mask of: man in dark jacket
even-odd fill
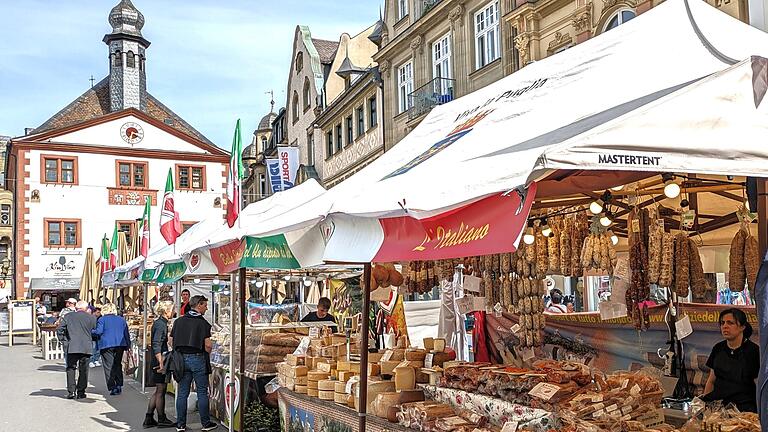
[[[183,355],[184,372],[178,385],[178,391],[176,404],[177,420],[177,431],[182,432],[186,430],[187,401],[193,380],[197,388],[198,405],[202,426],[202,431],[211,431],[219,426],[210,420],[208,392],[209,375],[211,371],[209,354],[212,348],[211,333],[211,326],[203,316],[207,310],[207,298],[199,295],[190,299],[188,312],[176,320],[173,326],[169,340],[174,350]]]
[[[86,311],[89,303],[81,300],[76,303],[76,311],[68,314],[62,318],[57,333],[59,339],[65,347],[66,357],[66,368],[68,399],[85,398],[85,393],[88,383],[88,360],[92,353],[92,331],[96,326],[96,319]],[[78,371],[77,383],[75,382],[76,370]]]

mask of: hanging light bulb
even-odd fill
[[[533,227],[533,221],[529,220],[528,225],[528,226],[523,237],[523,240],[525,244],[530,245],[534,243],[535,239]]]
[[[199,284],[201,281],[201,279],[199,278],[194,278],[193,281],[195,284]]]
[[[552,234],[552,230],[549,226],[547,220],[548,219],[542,219],[542,224],[541,226],[542,230],[542,234],[546,237],[550,237]]]
[[[264,281],[257,279],[254,283],[254,284],[256,288],[262,288],[264,285]]]
[[[592,214],[597,215],[603,212],[605,206],[612,200],[612,194],[607,190],[602,194],[601,198],[590,203],[589,209]]]
[[[664,189],[664,195],[668,198],[672,199],[678,197],[681,191],[680,185],[674,181],[674,175],[667,173],[662,174],[662,178],[665,184]]]
[[[165,283],[161,282],[157,284],[158,288],[161,288],[165,285],[163,284]]]
[[[610,238],[612,245],[617,245],[619,241],[618,237],[613,231],[609,230],[607,233]]]
[[[305,287],[310,287],[312,285],[312,281],[306,277],[303,278],[303,283]]]
[[[601,226],[605,227],[609,227],[612,223],[612,219],[611,214],[610,212],[606,212],[602,214],[601,213],[599,221]]]
[[[690,204],[688,200],[684,198],[680,202],[680,207],[684,210],[688,208]]]
[[[286,281],[289,281],[291,279],[291,275],[289,273],[288,275],[286,275],[282,278]]]
[[[214,277],[213,282],[212,280],[213,285],[219,285],[220,281],[221,280],[217,277]]]

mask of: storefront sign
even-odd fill
[[[211,258],[220,273],[230,273],[238,269],[246,246],[246,242],[242,240],[237,240],[218,247],[210,249]]]
[[[150,198],[153,206],[157,204],[157,190],[153,190],[137,189],[133,190],[128,188],[120,187],[122,188],[108,188],[108,205],[121,205],[144,206]]]
[[[246,237],[245,242],[245,248],[240,263],[240,267],[257,268],[294,269],[301,267],[291,251],[286,239],[284,235],[280,234],[278,235],[262,238],[250,237]]]
[[[183,277],[186,271],[186,264],[183,262],[176,262],[164,264],[157,278],[156,282],[161,283],[172,283],[177,281]]]
[[[643,166],[660,166],[661,156],[638,155],[622,154],[601,154],[597,156],[599,164],[608,165],[620,165]]]
[[[140,277],[140,281],[145,282],[150,282],[154,280],[155,278],[157,269],[147,269],[142,272],[142,273]]]
[[[536,191],[536,184],[532,183],[529,187],[522,203],[520,195],[514,192],[506,195],[497,194],[449,212],[428,219],[418,220],[407,216],[381,219],[384,236],[383,244],[374,258],[375,262],[390,262],[404,260],[433,260],[511,252],[516,250],[515,244],[526,224]]]

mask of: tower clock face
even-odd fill
[[[138,124],[134,122],[126,122],[121,128],[121,136],[123,140],[130,144],[136,144],[142,141],[144,134],[143,128]]]

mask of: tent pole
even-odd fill
[[[245,381],[244,377],[245,361],[245,322],[247,314],[245,298],[246,286],[246,269],[241,267],[238,271],[239,278],[238,283],[240,314],[239,312],[240,322],[240,350],[239,354],[240,358],[239,373],[238,375],[240,384],[239,395],[241,402],[239,405],[239,419],[240,431],[244,431],[244,415],[246,408]]]
[[[359,432],[366,432],[367,395],[368,383],[368,364],[369,330],[370,295],[371,263],[364,264],[363,281],[360,288],[363,290],[362,321],[362,326],[360,335],[361,339],[360,362],[360,387],[358,416],[359,418]]]
[[[237,383],[235,369],[234,344],[235,324],[233,311],[235,310],[235,306],[233,302],[235,298],[235,288],[237,285],[237,279],[233,272],[230,276],[230,315],[229,332],[230,336],[229,349],[229,374],[230,378],[227,385],[230,395],[235,394],[234,388]],[[229,401],[228,432],[234,432],[235,406],[236,406],[235,399],[230,396]]]
[[[142,357],[141,362],[141,371],[142,393],[146,393],[146,359],[147,355],[146,348],[147,320],[148,322],[148,284],[141,284],[143,293],[143,301],[142,308],[143,312],[142,339],[141,337],[142,345],[139,351]]]

